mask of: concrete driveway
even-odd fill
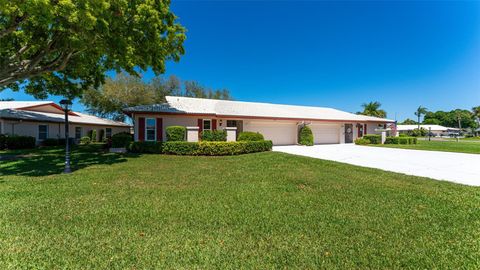
[[[480,155],[433,151],[411,150],[363,146],[359,146],[352,144],[336,144],[334,145],[317,145],[309,147],[303,146],[275,146],[272,150],[298,155],[341,162],[365,167],[376,168],[384,170],[418,176],[427,177],[439,180],[444,180],[467,185],[480,186]]]

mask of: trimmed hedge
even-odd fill
[[[238,139],[236,140],[241,141],[262,141],[264,140],[264,136],[258,132],[241,132],[240,134],[239,132]]]
[[[226,130],[206,130],[201,132],[201,140],[204,141],[226,141],[227,139],[227,134]]]
[[[116,134],[111,137],[111,147],[116,148],[125,148],[129,146],[129,145],[133,140],[133,138],[131,134],[127,132],[122,132]]]
[[[302,145],[310,146],[314,145],[314,139],[313,134],[309,126],[304,126],[300,129],[299,140],[299,144]]]
[[[28,149],[35,148],[35,144],[36,140],[35,137],[27,136],[19,136],[16,135],[12,136],[5,136],[5,148],[10,150],[19,149]]]
[[[197,155],[216,156],[235,155],[258,152],[269,151],[272,149],[272,142],[263,140],[264,141],[247,141],[225,142],[168,142],[164,143],[163,148],[163,153],[167,154],[182,155]]]
[[[385,143],[386,144],[417,144],[417,138],[415,137],[407,137],[403,136],[405,137],[387,137]]]
[[[83,136],[82,138],[81,136],[80,143],[80,144],[84,144],[87,145],[91,143],[91,138],[88,136]]]
[[[6,149],[6,140],[7,136],[3,134],[0,134],[0,150],[2,150]]]
[[[370,140],[363,138],[359,138],[355,140],[355,144],[358,145],[367,145],[371,143]]]
[[[413,137],[419,137],[426,136],[428,132],[429,131],[422,127],[420,129],[416,128],[417,129],[409,130],[407,131],[407,135]]]
[[[131,142],[127,148],[129,152],[136,153],[144,153],[161,154],[163,151],[163,143],[161,142],[141,142],[137,141],[139,142]]]
[[[166,137],[167,141],[185,141],[186,133],[186,128],[182,126],[170,126],[166,128]]]
[[[375,134],[365,134],[363,137],[363,139],[365,139],[369,141],[371,145],[372,144],[381,144],[381,135]]]
[[[42,146],[65,146],[66,142],[65,138],[58,139],[52,138],[46,138],[48,139],[44,139],[41,143]],[[69,138],[69,141],[70,145],[74,145],[75,143],[75,139],[73,138]]]

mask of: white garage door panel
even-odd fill
[[[314,143],[317,144],[332,144],[339,143],[339,136],[340,126],[338,125],[311,125],[312,132],[314,137]]]
[[[246,126],[246,131],[258,132],[262,134],[266,140],[271,140],[274,145],[289,145],[297,143],[297,128],[296,124],[270,123],[253,123]]]

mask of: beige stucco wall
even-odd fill
[[[55,123],[35,122],[7,120],[2,120],[2,133],[26,136],[31,136],[35,137],[38,142],[38,125],[48,125],[48,138],[64,138],[65,135],[64,130],[65,127],[63,123]],[[75,136],[75,127],[82,127],[82,132],[81,136],[86,136],[90,130],[97,129],[97,140],[101,139],[100,138],[100,130],[102,129],[105,131],[106,128],[112,128],[112,135],[117,133],[130,131],[129,127],[104,126],[96,125],[75,124],[71,124],[69,127],[69,137],[74,138]]]
[[[166,127],[175,125],[184,126],[198,126],[198,119],[217,119],[217,129],[223,129],[226,125],[227,120],[243,120],[243,131],[262,131],[260,129],[264,128],[268,129],[277,126],[281,126],[290,128],[288,132],[287,129],[278,128],[282,132],[274,133],[268,132],[266,139],[269,139],[273,141],[289,141],[296,144],[296,138],[290,139],[286,139],[281,136],[287,136],[289,137],[296,136],[298,128],[297,125],[303,121],[287,120],[272,120],[236,118],[220,118],[205,116],[187,116],[183,115],[179,116],[175,115],[147,114],[134,114],[133,118],[136,124],[140,117],[149,118],[163,118],[163,140],[166,141]],[[335,125],[338,129],[339,143],[345,143],[345,124],[349,123],[352,124],[353,132],[353,140],[357,139],[358,135],[357,126],[356,128],[357,122],[347,122],[343,123],[323,121],[304,121],[306,123],[317,126],[324,124],[330,126]],[[379,125],[375,123],[367,123],[367,134],[379,134],[381,133],[374,131]],[[138,124],[134,126],[135,140],[138,140]],[[363,125],[364,123],[358,123]]]

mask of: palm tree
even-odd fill
[[[473,113],[475,118],[477,119],[477,123],[480,124],[480,106],[475,106],[477,107],[473,107],[472,110]],[[477,134],[475,135],[478,135],[478,131],[476,132]]]
[[[480,106],[475,106],[477,107],[473,107],[472,110],[473,113],[475,117],[476,118],[477,118],[479,122],[480,120]]]
[[[418,118],[418,129],[420,129],[420,120],[421,116],[426,114],[427,112],[427,108],[423,107],[420,105],[417,109],[415,113],[415,114]]]
[[[367,103],[363,103],[361,106],[363,107],[363,112],[358,112],[358,114],[366,115],[371,116],[382,118],[385,118],[386,116],[386,111],[380,109],[381,103],[377,102],[371,102]]]

